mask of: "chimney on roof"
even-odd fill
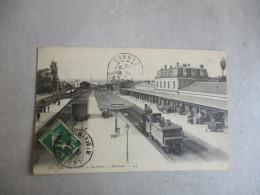
[[[204,65],[202,64],[201,63],[199,67],[202,69],[204,68]]]
[[[188,67],[190,67],[190,63],[188,63]]]
[[[170,69],[174,68],[172,66],[172,65],[170,65]]]
[[[176,65],[176,67],[179,67],[179,62],[177,62]]]
[[[165,69],[167,69],[167,65],[165,65]]]
[[[187,64],[185,63],[183,63],[183,67],[187,67]]]

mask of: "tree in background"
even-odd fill
[[[51,73],[49,68],[45,68],[45,69],[38,70],[36,76],[36,91],[37,89],[36,93],[38,94],[45,93],[49,93],[53,91],[53,89],[51,79]]]
[[[226,68],[226,63],[224,57],[223,58],[220,62],[220,66],[222,70],[222,77],[218,80],[221,82],[226,82],[226,76],[224,76],[224,71]]]
[[[54,91],[57,87],[57,85],[59,81],[58,72],[58,68],[57,63],[58,62],[52,61],[50,65],[51,77],[53,88]]]
[[[45,93],[49,93],[53,92],[57,90],[57,86],[59,81],[58,72],[57,62],[53,61],[52,61],[50,65],[50,68],[41,69],[37,71],[36,78],[36,93],[39,94]]]

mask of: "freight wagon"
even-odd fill
[[[80,121],[87,120],[88,118],[88,103],[86,102],[73,102],[72,105],[72,115],[75,121]]]

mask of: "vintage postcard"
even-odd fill
[[[120,48],[68,47],[39,47],[36,78],[35,122],[33,150],[33,172],[38,175],[46,174],[86,173],[109,172],[166,171],[195,170],[224,170],[229,168],[229,142],[228,119],[227,73],[226,52],[217,50],[186,50],[164,49]]]

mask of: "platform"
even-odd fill
[[[111,172],[111,170],[115,171],[130,170],[139,171],[144,169],[147,170],[152,170],[159,166],[162,167],[168,167],[172,164],[166,160],[147,140],[130,122],[126,120],[124,116],[119,115],[118,120],[118,126],[120,129],[120,134],[118,138],[111,138],[111,136],[114,132],[114,117],[107,119],[102,118],[101,111],[97,105],[97,101],[92,93],[89,98],[89,118],[87,122],[87,129],[85,129],[94,141],[94,154],[91,160],[85,165],[83,169],[57,169],[55,173],[63,173],[65,170],[68,174],[70,171],[75,173],[75,170],[82,173],[84,169],[90,172]],[[57,162],[53,156],[48,151],[44,151],[40,158],[34,166],[34,170],[37,172],[48,172],[53,173],[53,170]],[[130,126],[129,131],[129,164],[126,163],[126,134],[125,125],[127,122]],[[135,163],[139,167],[133,167]],[[125,167],[120,167],[121,165]],[[157,162],[153,163],[150,162]]]
[[[144,104],[148,104],[152,109],[154,113],[155,112],[162,113],[162,116],[166,119],[168,119],[172,121],[170,122],[176,123],[182,126],[185,134],[189,136],[193,136],[195,138],[199,140],[201,140],[219,149],[226,153],[229,153],[229,137],[227,133],[215,132],[204,132],[208,125],[204,124],[200,125],[191,124],[187,123],[187,116],[185,115],[175,114],[173,113],[165,114],[159,111],[158,110],[156,104],[151,103],[131,96],[121,95],[119,96],[135,104],[139,107],[143,109],[144,109]]]
[[[114,132],[114,117],[103,119],[100,109],[97,105],[97,102],[92,92],[89,98],[89,118],[87,122],[87,129],[85,129],[92,139],[94,143],[94,153],[91,159],[83,168],[77,169],[61,169],[56,167],[57,162],[53,156],[48,151],[44,151],[37,162],[34,166],[34,171],[38,173],[42,172],[51,174],[56,173],[73,173],[92,172],[139,171],[143,171],[158,170],[162,171],[177,170],[187,170],[194,169],[194,167],[204,170],[211,169],[216,166],[223,170],[228,164],[223,162],[228,158],[228,155],[223,155],[222,152],[218,152],[214,147],[203,144],[203,145],[194,144],[192,139],[192,143],[186,138],[185,144],[188,144],[183,155],[172,155],[170,159],[166,158],[141,132],[129,121],[125,118],[123,114],[119,113],[118,122],[118,126],[120,129],[119,137],[115,138],[110,137]],[[128,136],[128,141],[129,163],[126,163],[126,124],[130,125]],[[130,97],[129,101],[134,102],[141,106],[143,105],[142,101],[131,101],[135,99]],[[122,96],[121,98],[128,100],[128,96]],[[188,147],[198,147],[187,150]]]
[[[98,104],[99,109],[103,109],[116,110],[123,109],[135,106],[135,104],[124,99],[119,96],[112,93],[108,91],[96,91],[94,92],[97,102],[97,106]]]
[[[56,103],[55,105],[53,104],[50,105],[49,113],[46,105],[46,112],[44,113],[45,112],[40,113],[40,119],[38,122],[35,118],[36,123],[35,121],[35,133],[37,133],[39,129],[43,127],[46,123],[60,111],[71,99],[64,99],[60,100],[60,105],[59,105]],[[36,118],[36,115],[35,116]]]

